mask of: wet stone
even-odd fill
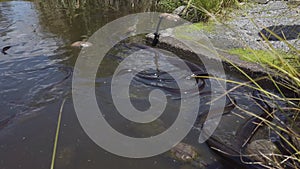
[[[300,32],[300,25],[273,25],[275,26],[270,26],[262,29],[259,33],[259,35],[264,41],[265,39],[265,38],[270,41],[280,41],[281,39],[290,40],[296,39],[299,38]]]
[[[179,7],[175,9],[172,13],[175,14],[179,15],[183,12],[186,7],[187,6],[179,6]]]
[[[178,144],[170,150],[172,155],[172,157],[175,157],[173,158],[179,161],[186,162],[188,162],[194,160],[195,160],[198,155],[197,154],[196,150],[190,145],[184,143],[180,143]]]
[[[253,2],[261,4],[265,4],[269,2],[271,0],[250,0],[250,2]]]
[[[268,160],[273,158],[272,157],[277,153],[278,155],[278,150],[276,146],[270,141],[265,139],[260,139],[262,140],[255,140],[253,141],[247,146],[245,151],[247,155],[249,155],[251,159],[256,160],[254,161],[262,162],[266,164],[270,163],[272,161]]]

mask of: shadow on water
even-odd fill
[[[43,1],[37,0],[32,2],[22,1],[0,2],[0,48],[8,47],[0,56],[0,169],[20,168],[24,169],[35,168],[44,169],[49,168],[57,119],[57,115],[62,99],[66,97],[71,98],[71,79],[74,65],[80,49],[69,47],[73,42],[86,39],[102,26],[113,20],[131,13],[153,11],[155,7],[155,1],[141,0],[53,0]],[[146,159],[129,159],[116,156],[105,151],[93,143],[84,132],[80,126],[75,113],[71,99],[68,99],[64,109],[56,162],[56,169],[107,168],[111,169],[124,168],[136,169],[140,168],[149,169],[157,168],[172,169],[176,168],[189,169],[196,168],[194,166],[176,161],[166,154]],[[96,81],[97,98],[105,98],[102,107],[108,113],[104,115],[110,123],[121,132],[128,134],[133,130],[137,132],[147,132],[146,136],[160,133],[162,128],[152,130],[151,125],[138,126],[120,118],[112,104],[109,91],[113,71],[124,58],[123,51],[128,52],[139,49],[145,42],[138,37],[114,48],[108,53],[101,66],[102,72],[98,74]],[[174,106],[179,104],[180,96],[178,96],[176,84],[172,86],[172,79],[167,73],[161,72],[161,83],[153,83],[158,70],[151,69],[141,73],[133,80],[132,101],[137,109],[143,110],[149,105],[144,96],[154,89],[159,88],[164,90],[168,97],[169,106],[166,111],[176,113],[160,116],[165,125],[163,129],[171,125],[175,118],[178,107]],[[197,142],[200,126],[195,126],[191,132],[183,141],[196,147],[202,153],[201,160],[210,162],[217,159],[204,143],[200,146]],[[209,95],[209,82],[199,80],[199,86],[203,92],[203,100],[201,113],[205,113],[208,109],[206,96]],[[247,90],[238,88],[233,95],[237,102],[245,107],[250,107],[249,98],[243,95]],[[192,68],[204,74],[205,72],[200,63],[190,60],[185,62]],[[144,62],[152,63],[156,61],[165,66],[169,66],[165,59],[156,60],[152,57],[144,57]],[[229,79],[240,80],[236,75],[229,74]],[[162,53],[163,57],[168,58],[170,54]],[[145,135],[133,134],[138,137],[145,137]],[[186,78],[190,74],[186,74],[181,78]],[[141,45],[133,45],[132,41]],[[190,93],[192,98],[194,93]]]

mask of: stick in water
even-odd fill
[[[152,46],[156,46],[159,42],[159,31],[161,23],[163,19],[171,20],[177,22],[180,18],[179,16],[175,14],[163,13],[159,16],[159,20],[156,28],[156,32],[154,34],[154,38],[152,42]]]

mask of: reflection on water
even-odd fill
[[[56,52],[63,44],[63,40],[50,34],[44,35],[37,28],[39,23],[37,14],[32,3],[26,2],[19,2],[15,2],[5,3],[1,3],[1,24],[4,27],[1,31],[1,47],[8,46],[12,46],[6,51],[6,55],[2,54],[0,58],[0,76],[1,80],[0,84],[1,88],[0,95],[1,100],[0,105],[2,109],[0,116],[2,120],[11,117],[15,117],[40,110],[50,102],[56,101],[65,95],[67,92],[65,85],[70,77],[72,72],[71,68],[61,65],[60,62],[69,57],[67,56],[61,57],[63,52]],[[52,59],[52,57],[56,57],[58,59]]]
[[[58,1],[50,0],[46,3],[43,1],[38,1],[36,8],[43,13],[40,16],[41,25],[44,29],[63,37],[66,39],[73,41],[81,40],[81,39],[91,35],[102,26],[109,22],[118,18],[132,13],[143,12],[148,12],[155,7],[155,2],[157,1],[152,0],[148,1],[144,0],[66,0]]]
[[[155,1],[141,0],[77,0],[43,1],[37,0],[33,2],[14,1],[10,2],[0,2],[0,47],[10,47],[5,54],[0,53],[0,169],[16,169],[49,168],[58,111],[63,98],[71,96],[71,78],[74,64],[80,49],[69,47],[73,42],[85,39],[90,36],[103,25],[122,16],[132,13],[150,11],[155,5]],[[167,169],[182,168],[194,168],[175,161],[166,154],[146,159],[130,159],[118,157],[103,150],[91,141],[81,128],[75,114],[71,99],[68,99],[64,109],[56,162],[56,169],[78,169],[85,168],[90,169],[103,168],[116,169],[123,168],[127,169],[142,168],[146,169],[161,168]],[[109,92],[111,76],[114,70],[124,58],[121,50],[129,51],[138,49],[142,46],[125,44],[125,46],[117,47],[110,52],[102,62],[102,71],[96,79],[97,97],[102,99],[106,105],[102,108],[108,112],[106,119],[123,133],[138,129],[149,130],[149,126],[138,127],[119,118],[114,112]],[[132,83],[134,87],[131,90],[133,104],[139,109],[143,110],[147,105],[144,98],[139,97],[156,88],[162,88],[169,96],[170,106],[167,111],[175,111],[181,96],[177,92],[177,86],[169,76],[157,68],[138,74]],[[199,145],[196,137],[199,133],[196,129],[183,141],[195,145],[204,156],[200,158],[207,161],[216,159],[205,144]],[[169,67],[166,60],[145,56],[144,62]],[[166,127],[170,126],[176,117],[176,113],[162,116],[161,120],[165,122]],[[191,62],[185,61],[194,72],[203,72],[202,68]],[[199,80],[199,88],[205,92],[210,84]],[[204,98],[202,112],[207,110],[206,101]],[[161,132],[161,128],[156,131],[149,131],[148,135]],[[183,74],[182,78],[188,78],[189,74]],[[156,76],[160,76],[161,80],[157,83]],[[141,93],[142,89],[146,93]]]

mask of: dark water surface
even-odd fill
[[[106,1],[102,1],[96,1],[92,4],[81,7],[82,4],[67,4],[73,1],[49,1],[45,2],[39,1],[16,1],[0,2],[0,48],[9,47],[5,54],[0,53],[0,169],[45,169],[50,167],[53,143],[57,121],[57,117],[62,100],[68,98],[63,112],[61,129],[57,153],[56,169],[97,169],[101,168],[112,169],[148,169],[159,168],[163,169],[186,168],[194,168],[191,166],[182,164],[164,155],[143,159],[129,159],[116,156],[102,149],[92,142],[82,129],[76,117],[71,98],[71,83],[73,67],[80,50],[76,48],[71,48],[70,44],[75,41],[81,40],[90,36],[103,25],[113,20],[131,13],[152,11],[155,3],[147,0],[138,1]],[[111,68],[115,68],[122,59],[121,50],[126,50],[124,47],[113,49],[113,55],[104,60],[102,72],[96,79],[97,93],[98,98],[107,98],[103,109],[110,113],[106,118],[121,132],[126,133],[134,127],[117,116],[115,108],[108,106],[112,104],[108,91],[112,73]],[[147,102],[139,99],[139,94],[143,95],[158,86],[152,83],[151,77],[154,73],[150,71],[137,77],[133,83],[132,91],[134,96],[133,105],[142,110],[149,106]],[[197,144],[198,130],[194,130],[184,141],[197,146],[206,156],[202,160],[214,158],[205,144]],[[169,126],[176,117],[176,113],[162,116],[162,120]],[[172,91],[165,90],[170,96],[169,100],[171,105],[178,105],[178,96],[172,96]],[[176,110],[177,106],[170,106],[168,111]],[[145,58],[145,62],[152,62],[153,58]],[[140,93],[140,88],[146,88],[145,93]],[[233,79],[238,78],[233,74],[228,76]],[[240,104],[249,104],[241,99]],[[236,100],[243,96],[237,95]],[[161,131],[153,131],[157,134]],[[172,88],[177,86],[168,85]],[[162,88],[167,86],[159,86]]]

